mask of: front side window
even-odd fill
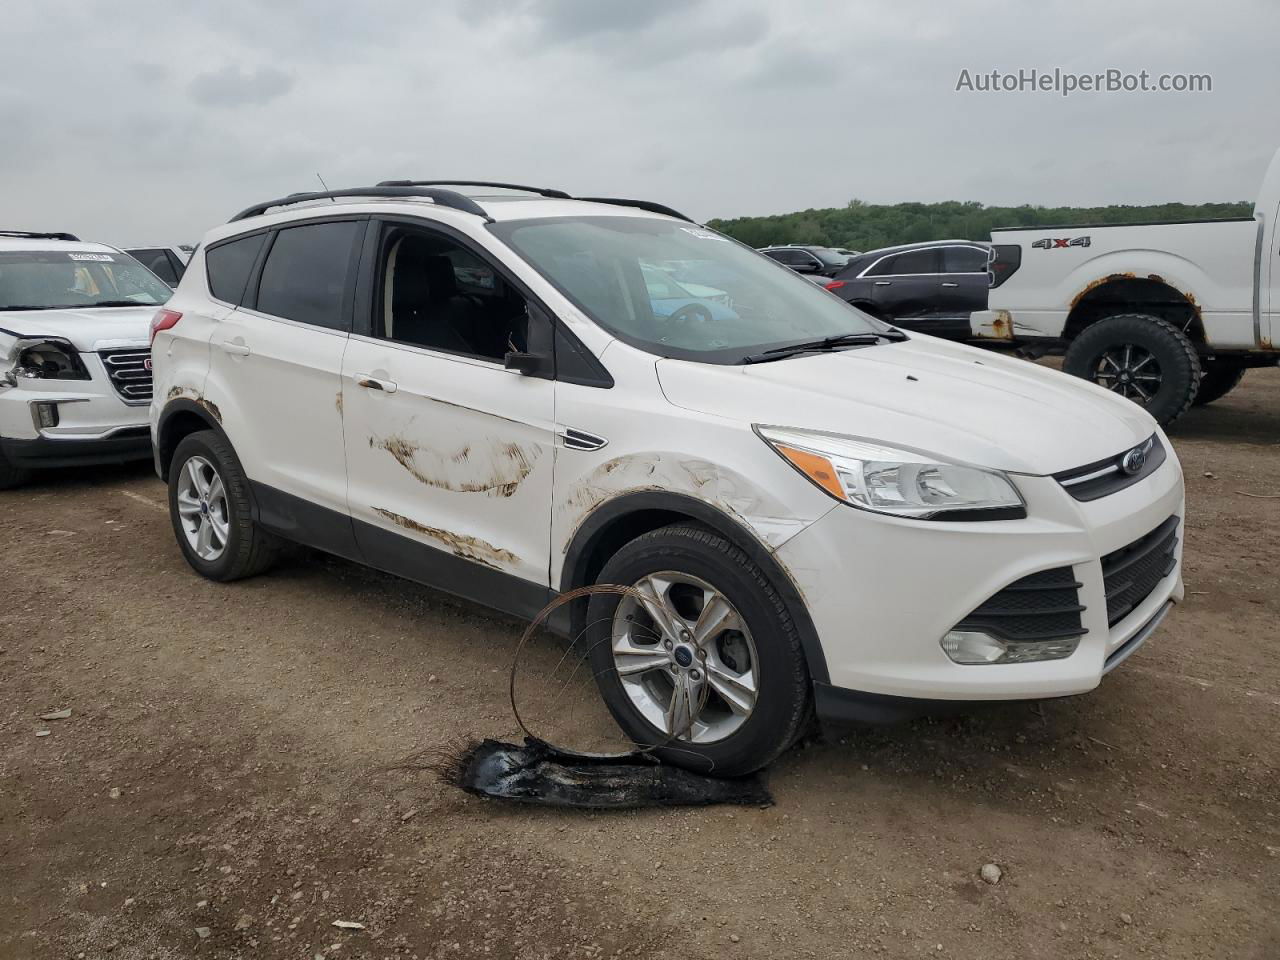
[[[779,267],[760,254],[707,228],[663,219],[632,217],[582,217],[497,222],[488,228],[607,331],[630,343],[655,354],[716,363],[736,363],[765,349],[851,333],[881,333],[889,328],[846,304],[804,278]]]
[[[321,327],[344,330],[349,326],[344,307],[355,241],[365,227],[364,221],[349,220],[309,224],[281,229],[275,238],[262,270],[255,309],[267,314]]]
[[[892,273],[896,275],[909,275],[932,274],[939,272],[938,261],[938,250],[932,249],[913,250],[898,254],[894,261]]]
[[[176,286],[179,278],[164,249],[139,249],[126,251],[154,274],[171,286]]]
[[[0,251],[0,310],[31,310],[103,307],[157,306],[167,301],[172,294],[172,289],[130,257],[124,254],[74,251]]]
[[[525,298],[476,253],[444,234],[422,229],[389,226],[382,241],[378,289],[381,294],[373,331],[375,336],[429,349],[501,361],[509,351],[526,351],[529,315]]]

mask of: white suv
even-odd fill
[[[108,245],[81,242],[70,234],[0,230],[0,489],[23,483],[33,469],[76,466],[149,458],[150,437],[145,408],[151,402],[151,375],[147,328],[157,305],[165,303],[172,291],[129,256]]]
[[[769,762],[796,737],[811,708],[824,720],[900,716],[937,702],[1053,697],[1086,692],[1136,648],[1181,596],[1182,473],[1167,440],[1146,412],[1101,388],[1043,368],[892,328],[859,312],[775,262],[658,204],[607,199],[575,200],[558,191],[472,197],[425,182],[400,182],[261,203],[207,234],[170,304],[155,317],[153,439],[179,547],[199,574],[224,581],[263,571],[281,539],[300,542],[529,618],[560,592],[595,582],[634,585],[645,600],[609,593],[578,603],[558,629],[586,636],[602,696],[626,732],[674,761],[738,775]],[[665,271],[687,291],[716,290],[715,306],[694,294],[676,306],[652,282]]]

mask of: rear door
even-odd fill
[[[929,332],[954,339],[968,339],[970,335],[970,313],[986,309],[990,283],[987,271],[989,255],[986,249],[968,245],[952,245],[941,248],[941,271],[938,281],[932,328]]]
[[[346,473],[340,393],[342,360],[350,331],[356,269],[368,218],[350,217],[294,223],[271,232],[264,242],[241,306],[218,323],[211,339],[211,365],[204,395],[214,406],[251,482],[264,523],[303,543],[344,555],[354,555],[354,543],[346,507]]]
[[[504,358],[509,351],[550,353],[549,322],[515,282],[463,236],[414,221],[375,222],[364,267],[372,294],[342,365],[349,506],[361,550],[370,564],[518,614],[533,616],[547,600],[555,430],[553,372],[549,364],[541,376],[505,369]]]

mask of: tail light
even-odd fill
[[[824,285],[824,288],[829,291],[834,291],[839,289],[846,285],[846,281],[836,280]]]
[[[1022,249],[1018,244],[1000,244],[992,246],[992,257],[988,265],[989,285],[993,288],[998,287],[1017,271],[1020,266]]]
[[[165,308],[162,308],[156,312],[150,323],[150,343],[153,344],[156,336],[159,332],[173,328],[182,318],[183,313]]]

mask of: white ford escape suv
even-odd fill
[[[148,326],[157,305],[165,303],[172,290],[129,256],[104,244],[81,242],[69,234],[0,230],[0,489],[23,483],[32,469],[87,465],[149,458],[151,442],[145,410],[151,399],[151,374],[148,347]]]
[[[1032,365],[898,330],[864,315],[776,262],[654,203],[573,199],[556,190],[473,197],[426,182],[401,183],[292,197],[252,207],[206,236],[173,298],[153,321],[156,388],[150,416],[159,474],[168,480],[173,527],[186,560],[203,576],[226,581],[264,570],[280,540],[298,541],[529,618],[559,592],[594,582],[633,585],[645,599],[598,594],[558,626],[576,635],[585,628],[602,696],[636,742],[669,744],[668,758],[738,775],[769,762],[794,739],[811,707],[828,720],[918,712],[926,703],[1052,697],[1085,692],[1138,647],[1181,596],[1182,472],[1165,436],[1143,410],[1093,385]]]

